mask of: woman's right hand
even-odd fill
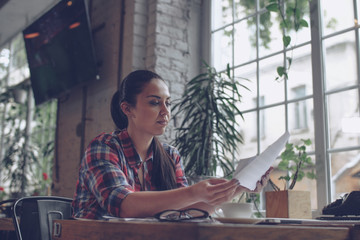
[[[221,178],[211,178],[206,180],[201,181],[191,186],[193,194],[199,198],[199,202],[204,202],[210,205],[214,206],[219,205],[225,202],[231,201],[239,185],[239,181],[235,179],[229,180]]]

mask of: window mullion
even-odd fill
[[[322,207],[329,203],[331,196],[329,177],[330,175],[330,165],[328,161],[326,149],[326,119],[324,87],[323,56],[323,51],[321,33],[321,23],[320,0],[311,0],[310,3],[311,34],[312,44],[312,74],[314,98],[313,97],[314,105],[314,122],[315,126],[314,130],[315,134],[315,147],[317,183],[317,189],[318,209],[322,209]]]
[[[359,33],[359,29],[357,28],[354,30],[355,34],[355,38],[356,44],[355,42],[356,51],[357,71],[357,81],[360,86],[360,49],[359,45],[360,45]],[[359,23],[359,18],[357,10],[357,0],[353,0],[354,8],[354,17]],[[358,96],[359,100],[358,100],[360,103],[360,88],[358,88]]]

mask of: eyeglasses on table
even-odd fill
[[[212,220],[212,219],[208,212],[200,209],[192,208],[188,208],[190,209],[176,210],[171,209],[169,210],[165,210],[156,214],[155,215],[154,217],[161,221],[177,222],[193,220]]]

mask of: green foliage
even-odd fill
[[[35,108],[35,115],[36,121],[30,121],[33,128],[31,136],[26,136],[26,115],[27,109],[26,104],[18,104],[3,98],[3,103],[7,108],[4,125],[5,130],[2,136],[4,139],[4,155],[0,162],[1,176],[1,183],[9,183],[8,188],[9,197],[18,197],[26,195],[32,195],[35,191],[40,194],[47,194],[47,186],[51,180],[49,176],[46,181],[44,179],[44,173],[51,176],[54,148],[54,129],[48,130],[42,129],[49,124],[50,116],[56,109],[56,105],[53,101],[43,105],[39,108]],[[49,134],[45,133],[52,132]]]
[[[293,189],[297,181],[301,181],[305,177],[311,179],[315,179],[316,177],[314,170],[314,164],[312,161],[311,157],[307,156],[306,147],[312,144],[310,139],[301,139],[302,143],[301,145],[295,145],[291,143],[287,143],[285,149],[281,154],[281,160],[278,166],[279,170],[287,171],[287,175],[279,177],[279,180],[283,180],[289,184],[288,190]],[[310,171],[305,173],[304,168],[310,169]],[[277,190],[279,189],[277,186],[273,187]]]
[[[233,170],[232,152],[236,151],[236,146],[243,141],[236,119],[237,115],[242,118],[242,113],[237,106],[241,99],[240,89],[248,89],[243,85],[231,78],[229,64],[226,72],[218,72],[204,62],[206,72],[200,74],[188,82],[182,97],[176,101],[173,110],[177,110],[175,117],[182,119],[180,127],[176,128],[177,132],[175,140],[173,144],[177,147],[184,160],[185,171],[188,176],[215,175],[219,166],[223,171],[224,175],[230,174]]]
[[[280,0],[269,0],[269,4],[265,7],[269,12],[273,12],[278,14],[278,18],[280,23],[279,26],[283,33],[283,38],[282,38],[284,49],[288,48],[290,45],[292,40],[289,34],[293,31],[298,32],[301,28],[305,27],[309,27],[308,22],[304,18],[307,13],[309,3],[308,0],[286,0],[288,1]],[[278,75],[275,80],[279,80],[281,79],[288,80],[288,72],[291,66],[292,60],[291,58],[287,57],[287,62],[284,63],[284,66],[277,67],[277,71]]]
[[[269,0],[269,4],[265,8],[270,12],[274,12],[279,14],[279,19],[281,29],[284,29],[287,33],[293,30],[297,32],[299,30],[303,27],[308,27],[308,23],[304,18],[308,11],[304,11],[309,9],[309,0]]]
[[[3,145],[4,149],[4,154],[3,158],[0,163],[2,164],[1,169],[3,177],[5,181],[10,181],[10,192],[21,192],[21,187],[27,184],[27,179],[23,179],[22,177],[24,161],[28,156],[31,157],[31,155],[27,155],[28,151],[25,151],[24,145],[25,139],[24,134],[25,128],[26,110],[25,105],[17,104],[12,102],[8,104],[7,113],[5,117],[4,129],[3,135],[4,141]]]

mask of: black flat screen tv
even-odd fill
[[[85,0],[62,0],[23,31],[23,35],[30,73],[30,79],[36,106],[54,98],[58,98],[66,94],[74,87],[99,78],[91,30],[87,8]]]

